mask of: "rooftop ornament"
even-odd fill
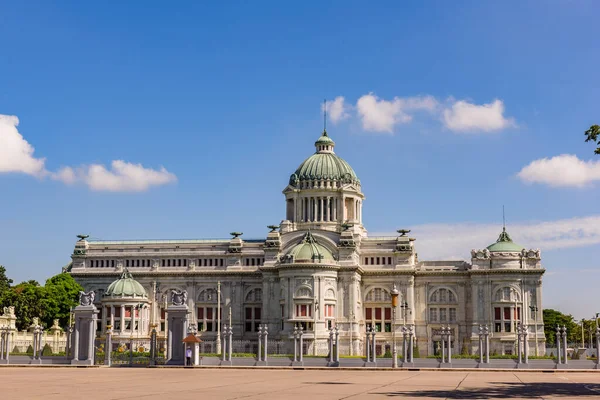
[[[411,232],[411,230],[401,229],[397,230],[397,231],[400,235],[401,237],[405,237],[407,234]]]
[[[347,221],[345,222],[340,226],[344,229],[342,230],[348,230],[348,229],[353,227],[355,225],[350,223],[348,223]]]
[[[266,227],[269,228],[271,230],[270,233],[276,232],[276,230],[280,227],[277,225],[270,225]]]
[[[233,236],[233,238],[238,238],[238,237],[243,235],[243,233],[241,232],[232,232],[229,234]]]
[[[84,240],[88,238],[89,236],[90,235],[80,234],[76,236],[80,239],[78,240]]]

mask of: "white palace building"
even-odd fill
[[[171,289],[186,290],[190,324],[196,327],[205,345],[214,343],[224,324],[233,326],[233,339],[241,347],[233,351],[248,352],[255,348],[259,323],[268,325],[269,339],[278,343],[270,350],[290,354],[293,347],[292,332],[296,326],[304,327],[304,354],[325,355],[328,351],[329,327],[336,326],[340,331],[340,354],[360,355],[366,352],[365,335],[368,327],[377,330],[377,353],[383,354],[391,349],[393,329],[399,338],[404,325],[414,328],[416,346],[421,357],[439,353],[441,328],[451,328],[453,353],[478,353],[479,325],[488,325],[490,333],[490,353],[515,354],[518,324],[527,325],[530,355],[546,353],[542,316],[542,268],[539,250],[528,250],[512,241],[504,228],[496,241],[485,249],[471,250],[471,261],[426,261],[418,259],[416,241],[401,229],[397,237],[368,237],[362,221],[363,194],[360,181],[351,166],[334,152],[334,143],[325,130],[315,143],[317,151],[300,164],[283,190],[285,198],[285,219],[277,226],[271,226],[266,238],[246,240],[236,231],[231,239],[90,241],[80,234],[67,269],[86,291],[96,291],[95,302],[99,310],[98,334],[102,335],[109,323],[113,328],[114,338],[147,340],[154,325],[163,339],[167,329],[166,309]],[[399,292],[399,307],[392,309],[391,292],[395,287]],[[222,313],[217,316],[218,300]]]

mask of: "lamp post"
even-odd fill
[[[537,317],[538,307],[534,305],[533,305],[529,307],[533,315],[534,322],[535,336],[535,353],[536,357],[539,356],[538,343],[538,336],[537,321]]]
[[[396,335],[396,325],[395,327],[396,319],[396,312],[399,294],[399,291],[394,284],[391,294],[391,298],[393,315],[392,327],[393,339],[393,346],[392,355],[393,357],[392,368],[398,368],[397,352]],[[406,358],[404,354],[405,360]]]
[[[221,302],[221,284],[219,280],[217,283],[217,327],[216,348],[216,353],[219,354],[221,353],[221,333],[220,320],[221,314],[220,310]]]

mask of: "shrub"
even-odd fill
[[[413,358],[420,358],[420,354],[418,345],[415,345],[413,348]]]
[[[21,352],[19,348],[15,345],[12,351],[12,353],[19,353]]]
[[[43,348],[42,351],[42,356],[51,356],[53,353],[52,349],[48,343],[46,343]]]
[[[469,356],[469,350],[467,345],[466,342],[463,342],[462,348],[461,351],[461,355],[464,356]]]
[[[33,346],[31,345],[29,345],[26,351],[26,354],[31,355],[33,355],[34,351]]]

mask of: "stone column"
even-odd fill
[[[125,326],[125,306],[123,305],[121,305],[120,320],[120,334],[122,335],[124,334]]]
[[[166,311],[169,317],[168,338],[168,354],[167,365],[185,365],[185,351],[182,341],[185,337],[187,333],[187,320],[190,313],[188,306],[176,292],[173,292],[174,304],[169,305]]]
[[[560,327],[557,327],[556,329],[556,333],[555,340],[557,347],[557,364],[561,364],[561,332]]]
[[[78,305],[73,311],[75,315],[75,332],[74,357],[70,364],[79,365],[94,365],[95,350],[94,346],[96,329],[96,323],[98,312],[97,308],[93,304],[93,295],[85,294],[80,297],[82,298],[80,302],[87,305]]]
[[[319,215],[319,221],[322,222],[324,221],[324,206],[323,208],[324,203],[324,199],[323,197],[319,197],[319,203],[320,201],[319,208],[320,206]]]
[[[596,368],[598,368],[600,364],[600,327],[597,327],[596,332]]]
[[[297,327],[295,327],[293,335],[294,339],[294,357],[293,362],[297,362],[298,360],[297,354],[297,350],[298,344],[297,346],[298,336],[298,332]]]
[[[73,360],[79,360],[79,346],[80,326],[80,317],[76,316],[75,319],[75,327],[73,345]]]

